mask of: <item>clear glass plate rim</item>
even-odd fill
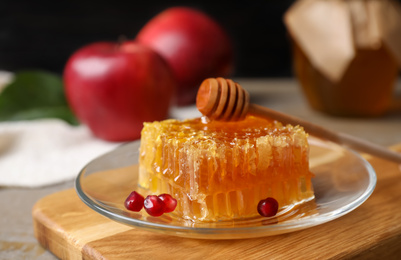
[[[179,226],[156,223],[138,219],[132,218],[112,212],[106,207],[100,205],[83,191],[80,179],[84,176],[86,167],[94,160],[87,163],[79,173],[75,182],[75,189],[79,197],[84,203],[95,211],[115,221],[133,226],[144,227],[160,231],[160,229],[177,232],[195,232],[206,234],[211,233],[215,234],[220,233],[234,232],[237,233],[261,231],[266,232],[270,230],[302,229],[322,224],[338,218],[354,210],[366,201],[374,191],[377,181],[377,177],[374,169],[368,161],[357,152],[346,147],[341,146],[341,148],[350,152],[362,162],[368,173],[369,183],[364,192],[356,199],[351,203],[330,212],[318,215],[319,221],[316,221],[316,216],[312,216],[299,219],[290,220],[272,225],[237,227],[201,227]],[[124,144],[111,151],[100,156],[94,159],[113,153],[124,146],[136,144],[140,144],[139,140]],[[317,141],[339,146],[339,145],[312,137],[310,139],[312,144]]]

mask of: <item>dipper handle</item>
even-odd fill
[[[370,142],[347,134],[333,131],[312,123],[265,107],[250,103],[248,92],[238,84],[229,79],[217,78],[208,78],[202,82],[197,94],[196,105],[198,109],[203,115],[215,120],[231,121],[242,120],[248,114],[274,119],[284,124],[299,125],[303,127],[306,132],[319,138],[328,140],[341,145],[385,159],[399,163],[401,163],[401,154]]]

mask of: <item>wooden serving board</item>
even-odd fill
[[[209,240],[182,238],[155,233],[133,228],[113,221],[97,213],[84,204],[78,197],[73,189],[63,191],[47,196],[36,203],[33,209],[34,230],[36,238],[46,248],[62,259],[206,259],[337,259],[341,258],[376,259],[401,259],[401,166],[394,163],[375,158],[368,158],[378,175],[377,186],[370,198],[360,207],[343,217],[319,226],[287,234],[253,239],[231,240]],[[401,144],[391,148],[401,151]]]

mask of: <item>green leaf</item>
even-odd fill
[[[62,79],[58,75],[43,71],[23,71],[16,74],[13,82],[6,86],[2,93],[0,93],[0,121],[29,120],[43,118],[58,118],[66,121],[71,124],[78,125],[78,121],[69,107],[65,97]]]

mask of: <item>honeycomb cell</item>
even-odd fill
[[[180,121],[171,119],[159,122],[145,123],[142,133],[140,151],[140,168],[139,185],[153,194],[170,193],[178,202],[177,207],[174,213],[180,217],[194,221],[219,221],[253,217],[258,216],[257,205],[260,200],[269,197],[274,197],[278,202],[281,209],[313,199],[314,197],[311,179],[313,175],[309,170],[309,148],[306,134],[301,126],[284,126],[277,121],[249,116],[245,120],[237,122],[228,122],[210,121],[204,117]]]

